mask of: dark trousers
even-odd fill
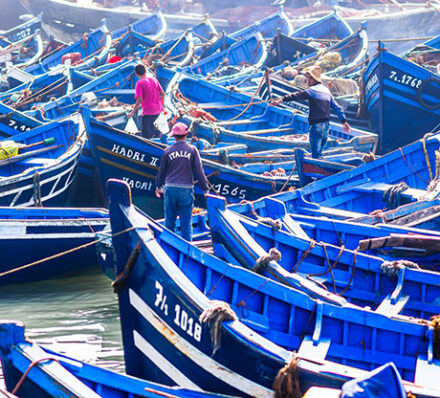
[[[143,115],[142,118],[142,127],[141,134],[143,138],[151,139],[151,138],[160,136],[160,132],[154,125],[155,120],[158,118],[159,114],[155,115]]]
[[[310,126],[309,131],[309,137],[311,153],[313,158],[318,159],[322,157],[322,152],[326,144],[328,139],[329,127],[329,122],[328,121],[324,122],[321,122]]]
[[[182,237],[188,241],[192,241],[192,211],[194,203],[194,193],[193,188],[165,187],[164,195],[165,197],[164,205],[165,215],[165,226],[175,233],[177,216],[179,215],[181,232]]]

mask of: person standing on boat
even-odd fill
[[[136,102],[131,112],[127,115],[129,119],[134,116],[140,107],[142,107],[142,128],[141,133],[142,137],[149,139],[160,136],[160,132],[154,125],[154,123],[164,108],[164,92],[159,82],[153,77],[147,76],[147,72],[145,67],[142,63],[135,66],[135,75],[139,78],[135,88],[135,96]]]
[[[309,115],[308,119],[310,124],[309,131],[310,150],[313,158],[321,158],[323,149],[327,142],[329,129],[330,109],[334,110],[343,124],[343,129],[347,134],[352,130],[341,107],[336,102],[329,90],[326,86],[322,84],[321,75],[321,68],[318,66],[312,66],[306,70],[305,74],[307,81],[309,87],[305,90],[296,92],[275,100],[271,102],[271,105],[279,105],[280,103],[295,100],[307,99],[309,102]]]
[[[178,122],[172,128],[171,133],[174,137],[176,142],[172,145],[166,148],[162,157],[156,180],[156,189],[155,193],[156,197],[160,198],[163,191],[165,198],[164,202],[165,220],[165,226],[172,231],[175,231],[177,215],[180,217],[181,233],[182,237],[188,241],[192,240],[192,211],[194,203],[194,174],[205,196],[209,190],[207,178],[204,172],[199,152],[196,147],[187,143],[186,140],[188,133],[187,127],[183,122]]]

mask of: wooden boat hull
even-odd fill
[[[3,253],[0,268],[0,285],[16,283],[25,283],[48,279],[82,271],[87,267],[96,266],[97,261],[95,247],[89,244],[96,239],[96,235],[109,225],[108,214],[105,209],[77,209],[67,208],[63,209],[39,208],[0,208],[0,249]],[[55,258],[18,271],[17,268],[40,261],[52,256]],[[59,253],[63,253],[72,249],[71,253],[56,257]],[[2,275],[6,272],[12,273]]]
[[[370,62],[364,75],[364,81],[367,106],[373,128],[379,135],[378,153],[383,154],[421,138],[437,127],[440,120],[440,77],[417,65],[392,54],[384,50],[380,50]]]
[[[96,26],[96,22],[104,18],[106,19],[108,26],[111,31],[127,26],[135,22],[141,18],[151,15],[151,12],[142,10],[140,7],[127,7],[105,8],[98,5],[84,5],[66,0],[19,0],[30,13],[36,13],[44,11],[44,17],[43,21],[56,27],[61,25],[64,32],[66,30],[77,37],[87,30]],[[178,33],[195,24],[204,16],[188,14],[178,15],[164,14],[168,29],[168,33],[173,34]],[[218,29],[231,30],[229,23],[224,19],[213,19],[212,21]]]
[[[44,348],[36,343],[32,343],[25,339],[23,323],[11,321],[3,321],[0,325],[1,349],[1,359],[3,367],[3,374],[8,389],[13,390],[21,378],[32,363],[32,371],[29,376],[24,378],[17,390],[21,398],[45,398],[60,397],[81,398],[142,397],[155,398],[160,397],[205,398],[228,397],[218,395],[164,386],[127,376],[76,360]],[[0,391],[0,396],[6,398],[13,398],[12,394]]]
[[[388,259],[362,254],[357,249],[351,250],[346,248],[339,243],[334,244],[324,241],[316,242],[303,233],[299,235],[284,230],[274,231],[272,226],[239,215],[224,207],[224,201],[218,198],[208,198],[209,223],[212,233],[215,253],[216,244],[226,247],[243,266],[250,269],[261,255],[256,248],[260,248],[267,253],[274,246],[281,252],[282,258],[277,261],[283,269],[293,274],[298,273],[306,279],[317,282],[320,286],[325,285],[328,290],[344,297],[357,305],[368,306],[377,312],[391,316],[400,314],[422,318],[428,320],[433,316],[440,312],[440,307],[437,303],[437,299],[440,295],[440,275],[435,272],[413,269],[396,269],[387,274],[384,261]],[[264,274],[270,277],[281,279],[281,274],[276,271],[263,270]],[[419,294],[420,290],[427,293],[422,299]],[[277,205],[269,202],[268,206],[276,209]]]
[[[400,346],[400,338],[407,334],[415,337],[411,345],[420,356],[429,346],[423,342],[425,327],[419,324],[385,317],[355,308],[329,306],[324,303],[311,304],[308,296],[268,280],[241,268],[235,268],[198,250],[185,241],[159,226],[133,208],[128,185],[112,180],[108,182],[111,224],[118,275],[124,270],[133,248],[138,247],[139,255],[125,284],[119,292],[119,303],[127,373],[160,381],[189,385],[220,392],[263,397],[272,396],[271,385],[279,366],[291,359],[291,353],[272,343],[276,341],[289,350],[300,348],[296,368],[302,392],[311,385],[338,387],[345,379],[359,376],[364,373],[357,369],[327,361],[319,355],[302,354],[301,341],[293,332],[297,328],[307,335],[315,329],[316,346],[322,343],[323,334],[335,338],[345,323],[353,324],[352,333],[345,333],[344,343],[340,340],[331,343],[336,349],[328,354],[334,358],[342,354],[352,357],[346,361],[362,367],[387,360],[377,340],[370,347],[370,340],[361,348],[355,332],[357,323],[366,333],[385,333],[387,349],[391,349],[391,341],[395,341],[394,350]],[[221,323],[222,339],[217,351],[213,355],[209,326],[198,323],[203,310],[210,308],[210,299],[227,300],[240,319]],[[415,362],[409,345],[405,344],[406,351],[401,361],[394,357],[400,372],[410,378]],[[438,396],[440,392],[424,380],[425,387],[408,385],[412,393],[428,396]],[[313,307],[319,312],[315,320],[307,322]],[[296,314],[298,325],[286,314]],[[251,332],[243,323],[256,330]],[[433,372],[438,369],[433,362]],[[365,352],[359,356],[358,349]],[[376,352],[373,360],[371,350]],[[359,337],[366,335],[361,330]],[[340,343],[341,350],[336,348]]]
[[[309,126],[306,115],[300,114],[294,114],[290,111],[279,107],[273,107],[261,101],[256,100],[255,97],[242,93],[232,92],[225,88],[196,77],[186,75],[182,73],[173,77],[167,89],[166,106],[173,113],[177,115],[191,127],[192,135],[205,139],[212,143],[222,142],[246,144],[250,152],[296,147],[309,148],[307,131]],[[353,128],[349,135],[345,133],[340,124],[331,123],[327,148],[334,147],[349,147],[361,152],[374,151],[377,139],[376,134]],[[208,113],[208,117],[202,117],[200,121],[193,113],[197,107]]]
[[[35,194],[41,196],[41,203],[55,205],[64,205],[67,190],[75,178],[78,163],[84,144],[85,136],[83,131],[79,132],[79,125],[73,120],[67,120],[63,122],[54,122],[14,136],[14,141],[21,143],[37,142],[48,137],[54,137],[56,144],[53,150],[44,154],[47,158],[37,156],[9,165],[7,172],[3,167],[2,178],[0,182],[0,206],[30,206],[35,205]],[[12,163],[15,158],[10,158]]]
[[[143,209],[148,209],[149,205],[146,201],[150,198],[154,198],[155,182],[157,172],[165,146],[127,133],[113,128],[91,118],[85,117],[88,135],[102,191],[105,192],[105,184],[109,178],[118,178],[125,181],[130,185],[135,203]],[[286,182],[288,177],[275,177],[271,178],[241,171],[228,166],[202,159],[204,170],[210,182],[212,190],[223,194],[231,202],[238,202],[242,200],[252,200],[279,191]],[[195,189],[196,197],[203,203],[203,197],[201,191],[196,184]],[[287,187],[295,184],[295,178],[286,183]]]

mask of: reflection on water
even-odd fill
[[[119,315],[116,295],[112,291],[111,282],[98,268],[88,273],[61,279],[18,285],[0,286],[0,319],[9,319],[22,321],[25,325],[26,335],[30,340],[37,342],[50,349],[89,363],[95,364],[120,372],[124,371],[122,343],[119,320]],[[1,387],[4,381],[0,380]]]

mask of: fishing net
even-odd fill
[[[18,155],[19,147],[19,146],[16,142],[12,141],[2,141],[4,142],[0,142],[0,160],[2,160],[10,158],[14,156]]]

